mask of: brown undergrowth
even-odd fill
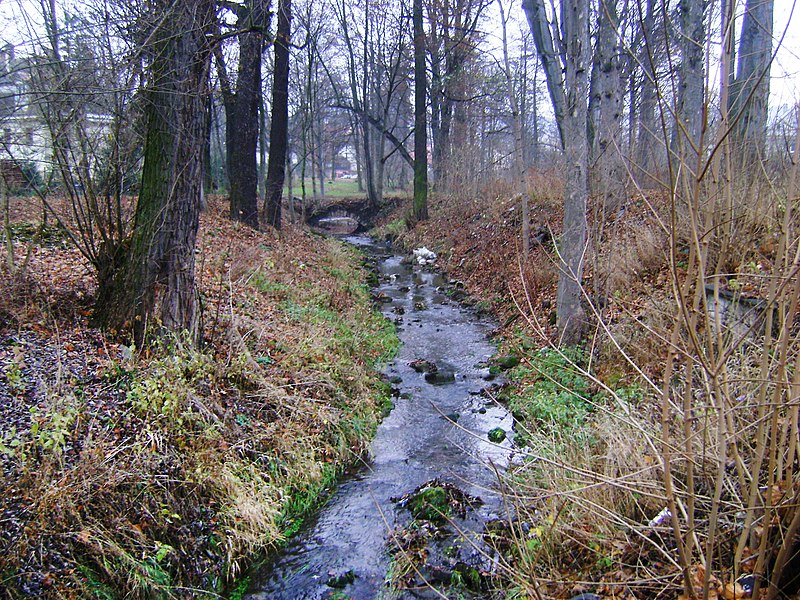
[[[630,197],[623,210],[599,220],[599,210],[590,210],[588,258],[583,284],[585,308],[593,320],[584,346],[564,352],[558,349],[554,320],[557,271],[552,239],[558,239],[561,214],[555,177],[539,175],[532,186],[531,229],[534,241],[528,261],[520,260],[520,206],[502,183],[473,200],[433,197],[429,221],[407,228],[403,214],[381,229],[408,247],[427,246],[439,254],[439,264],[499,316],[501,352],[515,356],[517,365],[508,372],[512,385],[498,396],[515,414],[515,439],[524,458],[510,473],[503,488],[515,514],[496,543],[503,557],[497,564],[504,588],[519,597],[567,597],[586,592],[605,598],[737,597],[784,597],[798,592],[798,531],[797,368],[800,345],[797,292],[796,194],[784,185],[735,181],[723,190],[701,181],[689,201],[662,191],[642,190]],[[722,313],[722,299],[747,311]]]
[[[304,513],[316,504],[340,472],[360,458],[387,400],[373,367],[390,356],[396,344],[392,328],[373,310],[356,253],[340,244],[290,227],[281,234],[255,232],[228,221],[223,200],[215,199],[203,215],[197,249],[197,274],[203,306],[204,347],[196,350],[175,337],[139,350],[88,326],[95,283],[88,265],[66,243],[35,243],[24,274],[2,273],[0,312],[0,458],[3,470],[0,499],[0,595],[7,597],[198,597],[223,593],[257,555],[276,545],[297,528]],[[34,216],[18,207],[14,232]],[[21,257],[26,251],[26,238],[18,236],[14,248]]]

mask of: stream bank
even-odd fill
[[[373,365],[386,363],[396,348],[395,330],[374,309],[357,253],[341,243],[288,225],[281,233],[257,232],[230,221],[226,199],[214,197],[201,217],[197,269],[198,289],[204,305],[204,347],[199,349],[170,337],[138,351],[119,338],[88,327],[94,291],[88,267],[71,245],[36,245],[25,279],[0,276],[0,519],[0,598],[150,598],[222,595],[262,549],[274,546],[295,528],[328,483],[367,449],[388,396],[388,386],[380,383]],[[33,211],[20,226],[36,222],[41,213]],[[17,256],[24,256],[26,243],[15,241]]]
[[[350,237],[346,240],[364,249],[375,260],[379,281],[373,292],[385,316],[394,319],[402,345],[398,355],[388,366],[385,373],[392,386],[396,405],[380,426],[363,466],[339,486],[323,509],[292,539],[282,553],[255,576],[248,598],[295,599],[405,597],[428,597],[434,587],[456,586],[464,597],[482,597],[492,569],[491,550],[483,544],[484,524],[504,517],[504,509],[496,488],[495,468],[503,470],[511,458],[511,443],[497,433],[511,430],[513,418],[484,392],[494,382],[487,364],[495,349],[488,339],[495,325],[474,310],[457,304],[448,294],[448,283],[441,275],[407,261],[366,237]]]

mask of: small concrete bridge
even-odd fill
[[[306,222],[313,228],[325,233],[331,234],[346,235],[369,229],[374,226],[377,218],[399,205],[401,199],[395,198],[385,198],[383,204],[377,207],[371,204],[366,197],[315,198],[307,208],[307,215]]]

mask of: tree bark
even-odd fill
[[[237,77],[234,91],[228,75],[221,47],[215,46],[215,56],[225,112],[226,156],[226,167],[229,184],[230,218],[258,229],[258,188],[259,178],[257,158],[260,127],[259,112],[261,97],[261,66],[264,37],[268,24],[268,0],[249,0],[244,4],[236,5],[239,51]]]
[[[422,0],[414,0],[413,5],[414,63],[415,98],[414,103],[414,197],[414,216],[417,221],[428,219],[427,190],[427,110],[426,93],[427,87],[425,45],[425,35],[423,27],[423,19]]]
[[[680,0],[679,6],[681,31],[680,43],[681,53],[681,64],[679,70],[679,81],[677,113],[678,117],[677,129],[674,134],[672,159],[680,161],[686,169],[681,170],[688,176],[696,174],[703,151],[702,146],[702,135],[706,117],[704,109],[705,84],[704,47],[706,36],[704,17],[704,0]]]
[[[574,345],[581,339],[585,325],[584,311],[581,305],[582,293],[582,282],[587,235],[588,162],[589,152],[587,129],[589,80],[591,53],[589,33],[589,0],[564,0],[561,5],[560,24],[562,35],[560,42],[561,61],[556,51],[543,0],[523,0],[523,6],[543,65],[560,135],[565,165],[565,185],[563,230],[559,245],[560,271],[557,295],[557,308],[558,326],[562,345]]]
[[[226,99],[226,123],[227,157],[230,186],[230,217],[258,229],[258,170],[257,161],[259,126],[259,100],[261,92],[261,62],[267,11],[261,0],[250,0],[240,11],[238,26],[247,30],[239,35],[239,61],[235,95]]]
[[[641,69],[640,97],[637,109],[636,128],[636,139],[633,151],[633,169],[637,182],[641,186],[654,184],[659,180],[656,171],[663,160],[663,152],[659,152],[658,148],[663,148],[663,143],[658,135],[658,128],[656,111],[658,99],[655,76],[655,14],[656,0],[646,0],[645,13],[641,20],[640,44],[637,55],[637,62]]]
[[[593,170],[592,185],[593,196],[599,198],[601,219],[609,213],[615,213],[624,205],[626,176],[621,147],[622,138],[623,84],[620,49],[617,43],[619,31],[619,18],[616,0],[600,0],[597,12],[597,31],[591,78],[591,89],[589,109],[590,119],[590,135],[589,144]]]
[[[380,200],[377,187],[375,145],[369,121],[372,104],[369,86],[370,78],[370,67],[373,62],[370,58],[371,32],[371,9],[370,2],[364,2],[364,33],[362,43],[361,81],[361,120],[365,181],[368,201],[372,207],[378,206]]]
[[[745,9],[739,46],[737,72],[731,91],[731,119],[735,120],[734,131],[735,140],[745,147],[745,154],[752,158],[764,155],[767,133],[772,45],[774,0],[747,0]]]
[[[265,222],[277,229],[281,229],[281,216],[282,194],[285,177],[285,168],[288,137],[288,105],[289,59],[291,28],[291,0],[280,0],[278,7],[278,24],[275,42],[275,61],[273,77],[272,104],[272,116],[270,132],[270,144],[266,191]]]
[[[98,298],[95,310],[95,319],[111,329],[122,330],[132,326],[136,343],[143,343],[149,326],[155,325],[172,332],[186,331],[193,339],[197,340],[199,315],[194,281],[195,243],[199,222],[203,173],[203,154],[205,131],[205,108],[210,60],[209,38],[212,32],[216,6],[214,0],[187,0],[177,3],[166,0],[152,0],[147,14],[152,19],[148,36],[152,41],[149,87],[146,91],[147,103],[145,108],[147,124],[141,189],[136,208],[134,229],[131,239],[100,272]]]

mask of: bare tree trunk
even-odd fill
[[[375,205],[380,206],[383,202],[385,179],[385,154],[386,138],[383,134],[375,137],[375,146],[374,150],[375,162]]]
[[[739,46],[737,72],[731,91],[731,118],[735,120],[734,133],[736,141],[744,145],[746,154],[752,157],[764,155],[767,134],[768,104],[770,84],[770,71],[772,56],[772,43],[774,0],[747,0],[745,9]]]
[[[4,175],[0,173],[0,201],[1,205],[0,210],[3,216],[3,228],[6,251],[7,268],[10,273],[16,273],[14,251],[13,233],[11,229],[10,216],[10,212],[9,189]]]
[[[291,0],[280,0],[278,7],[278,25],[275,43],[275,59],[272,96],[272,114],[265,205],[265,222],[277,229],[281,229],[281,215],[282,195],[285,177],[285,168],[288,137],[288,105],[289,59],[291,28]]]
[[[605,219],[608,211],[616,213],[623,205],[625,200],[625,181],[627,177],[624,168],[621,146],[622,136],[621,124],[623,111],[623,81],[620,60],[620,49],[617,43],[619,31],[619,20],[616,0],[600,0],[597,12],[597,38],[593,60],[590,102],[590,149],[594,172],[591,181],[594,195],[600,199],[600,218]]]
[[[414,214],[416,221],[428,219],[427,188],[427,109],[426,94],[427,88],[425,44],[425,35],[423,27],[423,19],[422,0],[414,0],[413,5],[414,64],[414,77],[415,85],[414,108]]]
[[[565,164],[565,186],[563,231],[559,245],[560,271],[557,296],[558,324],[562,345],[576,344],[582,336],[585,325],[584,313],[581,303],[582,293],[581,289],[587,236],[588,163],[589,151],[587,131],[589,74],[591,55],[589,32],[589,0],[565,0],[561,5],[560,23],[562,34],[561,44],[563,63],[556,52],[543,0],[523,0],[523,6],[543,65],[561,139]]]
[[[268,150],[266,109],[263,92],[259,90],[259,168],[259,172],[258,176],[259,180],[259,194],[262,198],[266,196],[267,164],[267,148]]]
[[[679,0],[681,34],[680,40],[681,56],[681,63],[679,71],[679,81],[677,113],[678,117],[677,128],[673,137],[673,160],[677,160],[690,170],[684,173],[688,176],[695,174],[702,152],[702,135],[706,121],[705,108],[705,89],[704,46],[706,35],[704,16],[704,0]]]
[[[306,123],[304,119],[303,130],[301,140],[302,138],[302,147],[301,170],[300,176],[301,198],[303,209],[303,222],[305,222],[305,213],[304,213],[307,197],[306,180],[308,149],[308,141],[307,139],[308,135]]]
[[[289,202],[289,220],[292,225],[296,222],[295,205],[293,191],[293,172],[291,162],[291,153],[287,147],[286,164],[286,168],[287,190]]]
[[[655,76],[654,40],[655,34],[655,10],[656,0],[646,0],[647,4],[641,23],[641,50],[638,54],[637,62],[641,69],[640,100],[637,108],[636,131],[636,139],[633,154],[633,169],[638,185],[653,184],[658,180],[656,172],[664,155],[657,150],[663,146],[662,136],[658,135],[656,108],[658,100]]]
[[[319,186],[321,198],[325,196],[325,180],[324,157],[323,131],[322,112],[319,106],[315,102],[316,108],[314,112],[316,119],[316,126],[313,130],[315,133],[315,146],[316,150],[315,155],[315,161],[318,168],[317,170],[320,184]]]
[[[250,31],[240,35],[240,51],[236,93],[228,113],[227,128],[231,133],[227,136],[228,144],[228,164],[230,184],[230,215],[232,219],[240,221],[254,228],[258,229],[258,183],[257,150],[259,129],[258,106],[261,87],[261,57],[263,42],[263,34],[259,31]]]
[[[531,116],[533,125],[532,130],[532,142],[531,161],[533,166],[537,167],[540,165],[541,157],[538,102],[539,101],[538,84],[539,65],[537,63],[534,70],[533,91],[532,112]]]
[[[195,241],[199,223],[203,169],[202,161],[205,131],[205,111],[210,53],[208,42],[215,16],[215,3],[211,0],[187,0],[178,4],[167,0],[153,0],[149,35],[153,45],[150,83],[146,107],[147,127],[141,188],[136,208],[134,232],[129,247],[121,250],[99,273],[99,289],[94,318],[109,328],[120,330],[133,326],[136,342],[142,344],[149,324],[159,324],[168,331],[188,331],[196,340],[199,316],[194,280]]]
[[[226,116],[226,164],[228,173],[230,202],[230,218],[258,229],[258,189],[259,177],[257,157],[260,127],[259,118],[259,107],[261,96],[261,68],[264,33],[268,25],[268,3],[263,0],[249,0],[237,8],[237,25],[242,31],[239,35],[239,56],[235,92],[229,80],[221,48],[217,46],[215,53]]]
[[[353,144],[355,151],[356,170],[357,188],[360,193],[365,191],[364,179],[365,180],[364,174],[360,128],[360,120],[356,114],[350,114],[351,127],[353,134]]]
[[[207,208],[207,196],[213,188],[213,174],[211,168],[211,145],[214,115],[214,105],[212,96],[209,94],[206,101],[206,118],[203,157],[204,172],[203,183],[203,196],[201,204],[202,211]]]

